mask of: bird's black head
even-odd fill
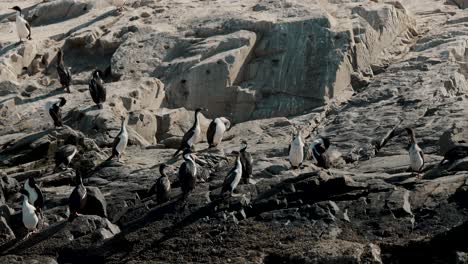
[[[75,170],[75,174],[77,175],[75,175],[76,185],[78,185],[82,184],[82,174],[80,169],[79,168]]]
[[[31,187],[35,185],[36,183],[34,177],[30,176],[32,177],[29,177],[29,184]]]
[[[204,111],[209,111],[205,108],[198,108],[194,111],[197,113]]]
[[[414,129],[410,127],[406,127],[405,130],[407,133],[411,135],[412,134],[414,134]]]
[[[93,78],[102,78],[103,76],[103,72],[101,70],[97,69],[98,70],[94,70],[92,74]]]
[[[10,9],[17,11],[21,13],[22,10],[21,9],[19,6],[15,6]]]
[[[240,151],[242,152],[246,150],[248,146],[248,144],[246,140],[242,140],[241,144],[242,144]]]
[[[20,192],[21,194],[27,197],[29,197],[29,193],[24,189],[21,189]]]
[[[67,101],[66,100],[64,97],[59,97],[60,102],[59,105],[61,107],[65,105]]]
[[[326,149],[328,149],[329,148],[331,143],[329,138],[327,137],[321,137],[324,143],[325,150]]]

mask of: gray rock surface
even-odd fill
[[[454,146],[467,144],[467,14],[461,1],[457,5],[435,0],[384,1],[366,0],[304,0],[130,1],[120,11],[106,1],[51,1],[27,0],[20,3],[33,26],[33,40],[18,45],[10,10],[0,5],[0,204],[0,263],[131,263],[136,262],[189,263],[449,263],[463,260],[468,250],[468,159],[440,166],[441,157]],[[201,119],[201,140],[193,147],[197,161],[197,184],[187,198],[182,196],[178,174],[183,159],[172,157],[184,134],[194,123],[193,110],[199,107],[208,108]],[[21,187],[30,176],[35,178],[46,198],[39,231],[27,238],[21,219]],[[253,159],[253,175],[248,183],[240,183],[231,197],[220,195],[222,185],[245,139]],[[81,171],[89,195],[84,214],[68,223],[68,202],[77,169]],[[425,154],[424,170],[419,177],[409,172],[408,142],[404,127],[414,127],[417,141]],[[103,109],[96,109],[89,95],[88,82],[94,69],[103,69],[107,98]],[[212,119],[221,116],[229,118],[234,126],[226,132],[220,145],[210,149],[206,143],[206,131]],[[307,158],[299,169],[292,170],[287,160],[289,143],[297,130],[302,130]],[[331,145],[326,153],[332,164],[330,169],[320,169],[311,158],[310,145],[318,135],[330,137]],[[111,152],[111,145],[120,128],[120,116],[128,118],[129,145],[120,160],[105,161]],[[168,164],[166,171],[172,187],[169,201],[159,204],[147,192],[160,176],[159,165]],[[60,90],[55,67],[58,47],[65,52],[65,64],[71,68],[73,79],[70,95]],[[79,151],[67,170],[53,170],[53,153],[64,144],[75,144]],[[64,128],[55,128],[44,105],[63,96],[68,102],[63,108]]]

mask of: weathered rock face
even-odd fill
[[[441,155],[455,145],[466,144],[467,12],[435,0],[382,1],[364,0],[217,1],[127,1],[127,7],[119,12],[102,1],[96,1],[92,9],[78,10],[86,2],[62,0],[42,3],[26,0],[31,7],[28,17],[36,11],[33,29],[33,40],[15,46],[16,37],[7,23],[11,13],[0,6],[0,68],[0,234],[0,262],[102,263],[143,262],[180,263],[192,262],[231,263],[400,263],[404,262],[449,263],[454,259],[463,260],[468,249],[465,235],[468,229],[468,157],[454,164],[439,166]],[[172,157],[184,134],[194,123],[193,109],[201,106],[209,109],[201,119],[201,141],[194,147],[197,164],[196,186],[187,198],[182,196],[178,173],[183,159]],[[47,199],[38,232],[23,240],[26,231],[21,220],[21,199],[19,190],[28,177],[34,177]],[[308,157],[300,168],[292,170],[287,158],[289,145],[298,129],[302,131],[306,154],[311,154],[310,145],[318,135],[331,137],[331,145],[326,153],[333,167],[323,171]],[[221,194],[223,184],[245,139],[253,159],[253,174],[248,183],[241,182],[231,197]],[[79,168],[88,191],[88,203],[81,216],[68,223],[68,200]],[[409,139],[402,128],[415,127],[417,141],[425,153],[424,171],[419,178],[408,172],[409,157],[406,149]],[[97,68],[104,70],[108,97],[103,110],[96,109],[87,90],[90,73]],[[205,139],[210,119],[220,116],[229,118],[233,125],[216,148],[208,148]],[[110,145],[120,129],[120,116],[128,117],[129,146],[119,161],[104,161],[110,154]],[[65,65],[72,68],[73,79],[71,95],[60,90],[55,67],[57,47],[65,51]],[[68,170],[53,170],[53,152],[63,144],[76,144],[79,151]],[[150,190],[160,176],[159,168],[162,163],[168,165],[165,171],[171,183],[170,201],[158,204]],[[54,128],[44,104],[63,96],[68,101],[63,110],[64,128]],[[60,11],[69,6],[70,13]]]
[[[105,85],[107,92],[107,99],[102,110],[93,105],[91,106],[79,107],[71,110],[66,118],[68,123],[85,134],[95,139],[98,146],[111,146],[113,139],[118,133],[121,125],[120,116],[128,116],[127,126],[129,130],[131,144],[144,145],[154,144],[157,126],[157,122],[155,116],[149,111],[152,109],[158,109],[160,106],[165,94],[162,82],[154,78],[138,78],[138,79],[119,82],[107,83]]]
[[[25,9],[25,18],[30,22],[32,26],[38,26],[56,23],[76,17],[81,15],[89,11],[93,7],[90,1],[63,0],[62,0],[60,1],[53,1],[42,4],[30,9]]]
[[[166,102],[169,107],[178,107],[183,106],[192,109],[202,106],[210,109],[209,117],[227,116],[239,121],[276,116],[297,114],[324,104],[333,98],[339,101],[346,100],[352,92],[351,85],[351,76],[355,71],[361,76],[373,76],[373,70],[386,63],[394,55],[402,52],[405,43],[416,35],[414,20],[407,14],[406,10],[397,5],[385,4],[377,4],[366,6],[344,5],[345,11],[353,14],[353,20],[335,19],[319,6],[302,3],[289,3],[283,14],[279,14],[275,2],[261,2],[253,9],[269,18],[265,21],[251,17],[243,19],[235,18],[228,18],[195,28],[195,37],[185,37],[163,33],[154,33],[149,36],[145,31],[137,33],[121,45],[114,55],[112,61],[112,67],[116,74],[122,76],[147,75],[159,77],[166,83],[169,91]],[[154,54],[158,59],[149,58],[147,54]]]

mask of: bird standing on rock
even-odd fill
[[[69,165],[74,156],[78,153],[78,149],[74,145],[68,144],[59,148],[55,153],[55,162],[56,168],[60,168],[61,166],[65,166],[67,169]]]
[[[117,156],[117,161],[119,161],[121,156],[124,152],[127,146],[128,142],[128,133],[125,124],[125,120],[126,120],[124,116],[122,116],[121,119],[121,127],[120,131],[116,137],[115,138],[113,144],[112,155],[106,160],[110,160],[116,156]]]
[[[330,167],[330,162],[328,156],[326,152],[328,149],[330,145],[330,140],[326,137],[321,137],[321,136],[317,138],[312,142],[311,147],[312,157],[318,167],[321,167],[327,169]]]
[[[200,115],[202,111],[207,111],[206,109],[202,108],[197,108],[195,111],[195,120],[193,125],[184,135],[182,139],[181,144],[178,149],[174,154],[173,157],[177,156],[179,152],[187,148],[192,148],[198,141],[200,137],[201,132],[200,123],[200,119],[199,115]]]
[[[28,232],[25,238],[29,237],[30,233],[36,231],[37,225],[39,221],[38,213],[36,209],[33,205],[29,203],[28,192],[24,190],[21,191],[21,192],[23,196],[22,209],[22,220],[24,225],[28,231]]]
[[[252,168],[253,160],[251,154],[246,150],[248,146],[247,141],[243,140],[242,143],[244,145],[240,150],[240,159],[242,167],[242,178],[245,184],[248,184],[250,178],[252,174]]]
[[[230,121],[227,118],[223,117],[218,117],[220,118],[215,118],[210,124],[207,131],[207,140],[210,148],[215,147],[219,144],[220,144],[223,138],[224,133],[228,130],[230,129],[231,125]]]
[[[15,5],[12,9],[16,11],[16,28],[18,36],[20,40],[18,44],[22,42],[25,38],[29,40],[31,40],[31,28],[29,24],[22,16],[22,11],[20,7],[16,6]]]
[[[70,222],[74,219],[79,215],[78,213],[85,207],[87,200],[87,191],[82,181],[81,173],[78,168],[78,170],[76,170],[76,186],[73,190],[69,198],[69,206],[70,214],[68,219]]]
[[[181,165],[179,169],[178,177],[184,197],[187,197],[191,191],[195,188],[197,171],[197,165],[194,158],[192,156],[190,148],[186,148],[183,153],[183,157],[184,161]]]
[[[28,195],[28,199],[29,203],[33,205],[37,210],[40,214],[41,214],[44,207],[44,198],[42,192],[36,183],[34,177],[31,176],[25,181],[24,186],[24,190],[27,191]]]
[[[227,192],[232,196],[233,192],[239,183],[242,176],[242,165],[241,163],[240,152],[237,156],[236,160],[235,165],[228,173],[223,183],[223,188],[222,186],[221,194],[223,194]]]
[[[52,118],[54,122],[54,126],[57,127],[61,127],[63,126],[62,117],[61,107],[62,107],[66,104],[66,100],[64,97],[60,97],[58,101],[54,103],[48,102],[46,105],[47,111],[48,109],[49,114]]]
[[[59,78],[61,84],[63,89],[66,89],[68,93],[71,93],[70,89],[71,79],[71,75],[70,68],[68,68],[64,65],[63,58],[63,53],[62,49],[59,48],[57,55],[57,65],[56,67]]]
[[[171,184],[169,179],[164,170],[168,166],[165,164],[161,164],[159,168],[160,174],[162,175],[158,179],[156,183],[156,198],[158,203],[162,203],[168,201],[169,199],[169,195],[171,188]]]
[[[414,129],[410,128],[405,128],[406,131],[410,137],[410,144],[409,153],[410,163],[410,167],[413,173],[415,172],[419,175],[421,172],[423,168],[424,164],[424,154],[422,150],[418,145],[416,141]]]
[[[296,169],[302,164],[304,157],[304,152],[303,147],[304,149],[304,143],[302,139],[301,131],[299,130],[296,134],[291,143],[288,150],[289,154],[289,159],[292,169]]]
[[[106,90],[104,86],[104,81],[102,80],[103,72],[99,70],[95,70],[92,75],[92,79],[89,82],[89,90],[92,98],[95,104],[97,105],[98,109],[103,109],[103,105],[102,105],[106,100]]]

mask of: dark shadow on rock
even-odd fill
[[[23,99],[16,104],[18,105],[26,104],[30,103],[45,99],[50,97],[65,93],[64,89],[55,89],[46,94],[38,96],[33,98]]]
[[[39,233],[33,234],[28,238],[24,240],[20,239],[14,240],[7,244],[0,247],[0,255],[11,254],[17,254],[41,242],[46,240],[55,234],[64,229],[68,222],[64,221],[59,223],[58,223],[40,231]]]
[[[67,32],[65,33],[52,36],[49,38],[56,40],[56,41],[60,41],[66,38],[72,34],[97,22],[110,16],[115,16],[119,15],[119,14],[116,9],[112,9],[107,12],[102,14],[87,22],[77,26],[71,29]]]

